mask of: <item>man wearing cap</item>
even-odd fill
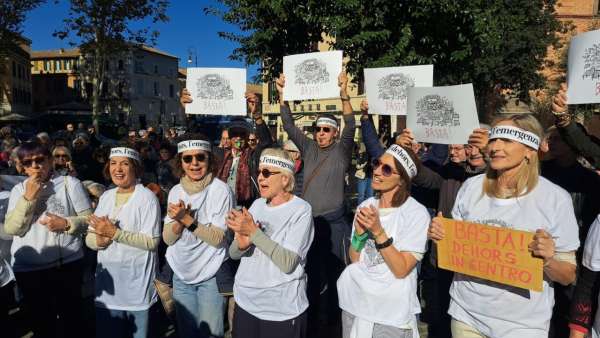
[[[316,323],[318,300],[321,289],[327,282],[329,291],[328,306],[329,322],[333,323],[339,320],[339,316],[335,283],[348,260],[347,249],[349,245],[351,226],[346,220],[344,200],[345,174],[349,167],[354,146],[355,121],[349,95],[347,93],[347,76],[343,72],[338,79],[345,127],[341,132],[340,141],[335,140],[340,133],[338,121],[332,114],[321,114],[316,121],[316,130],[314,140],[306,136],[294,123],[288,103],[283,101],[283,90],[286,82],[283,73],[276,82],[280,100],[283,125],[285,131],[301,152],[304,162],[304,179],[301,197],[311,204],[315,226],[315,238],[308,256],[307,271],[309,275],[308,295],[310,303],[309,314],[311,324]],[[321,275],[327,275],[327,281],[321,282]]]

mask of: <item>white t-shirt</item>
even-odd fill
[[[420,304],[417,295],[417,272],[415,268],[403,279],[396,278],[375,246],[374,240],[369,238],[360,254],[358,261],[346,267],[337,282],[339,302],[340,308],[360,319],[375,323],[402,328],[410,328],[415,320],[415,314],[420,313]],[[394,208],[392,212],[380,214],[380,221],[388,237],[393,237],[393,245],[398,251],[424,253],[426,250],[427,232],[430,222],[430,217],[427,209],[410,196],[400,207]],[[358,209],[371,205],[378,207],[379,200],[371,197],[359,205]]]
[[[591,226],[586,239],[583,255],[582,264],[591,271],[600,271],[600,216],[599,214]],[[596,338],[600,337],[600,311],[596,311],[595,319],[592,330],[593,337]],[[599,302],[600,300],[600,293],[599,296]]]
[[[234,297],[237,304],[246,311],[262,320],[277,321],[285,321],[296,317],[303,313],[308,306],[306,291],[307,276],[304,269],[306,261],[306,257],[314,236],[314,231],[311,207],[308,203],[297,196],[293,196],[291,200],[278,206],[268,206],[264,198],[259,199],[254,202],[249,210],[255,221],[260,223],[264,233],[271,239],[286,249],[298,254],[301,261],[293,272],[287,274],[282,272],[260,249],[253,247],[242,258],[234,281]]]
[[[9,199],[10,193],[7,191],[0,191],[0,287],[4,286],[14,279],[14,275],[12,269],[10,265],[10,252],[12,240],[12,236],[5,233],[3,224],[5,217]]]
[[[537,292],[505,285],[456,273],[450,291],[451,301],[448,313],[454,318],[473,327],[486,336],[502,338],[523,337],[547,337],[554,303],[554,293],[552,282],[545,277],[542,292]],[[467,180],[459,190],[452,213],[453,218],[461,220],[534,232],[538,229],[545,229],[554,239],[556,252],[573,252],[579,247],[578,228],[570,196],[566,191],[540,176],[538,184],[531,192],[519,198],[505,199],[490,198],[482,192],[482,188],[484,175],[479,175]]]
[[[213,277],[226,257],[226,245],[216,248],[204,242],[189,231],[184,229],[179,240],[167,248],[166,258],[173,271],[184,283],[195,284],[205,281]],[[186,193],[180,184],[173,187],[169,193],[168,203],[178,203],[181,199],[186,205],[190,204],[194,217],[197,221],[199,226],[210,224],[226,231],[225,217],[233,206],[232,194],[227,184],[215,178],[204,190],[191,196]],[[164,220],[165,224],[174,221],[167,215]]]
[[[98,251],[96,275],[96,306],[116,310],[139,311],[148,309],[158,298],[152,281],[155,277],[158,259],[156,251],[149,251],[113,241],[106,249]],[[117,187],[107,191],[100,197],[97,208],[94,214],[99,217],[108,216],[112,221],[117,220],[119,228],[126,231],[145,234],[153,238],[160,237],[160,208],[159,203],[154,193],[140,184],[137,184],[133,193],[124,205],[119,208],[115,208]]]
[[[55,176],[50,179],[45,188],[40,192],[33,215],[33,223],[28,231],[23,237],[15,236],[11,249],[13,270],[19,272],[40,270],[71,262],[83,257],[81,236],[75,236],[65,233],[57,233],[49,231],[47,227],[39,223],[40,219],[48,212],[64,217],[74,216],[83,211],[91,209],[88,195],[80,181],[72,176]],[[15,207],[18,200],[23,196],[27,180],[15,185],[11,191],[7,212],[11,212]]]

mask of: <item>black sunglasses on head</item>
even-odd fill
[[[204,154],[196,154],[194,155],[186,155],[182,156],[182,158],[183,162],[187,164],[192,163],[193,159],[194,158],[195,158],[197,162],[203,162],[206,160],[207,156]]]
[[[330,127],[316,127],[316,132],[320,132],[322,131],[326,133],[328,133],[332,130],[331,129]]]
[[[268,178],[272,175],[275,175],[280,173],[281,172],[270,171],[267,169],[262,169],[260,172],[260,173],[264,178]]]
[[[38,164],[41,164],[45,162],[46,161],[46,157],[44,156],[36,156],[38,157],[34,157],[22,160],[21,163],[24,167],[30,167],[32,166],[34,162]]]
[[[392,175],[393,174],[398,174],[398,173],[394,171],[394,170],[390,165],[382,163],[379,159],[374,159],[372,160],[372,164],[373,170],[374,170],[380,166],[383,168],[381,168],[383,176],[388,177]]]

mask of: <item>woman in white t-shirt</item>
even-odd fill
[[[352,264],[347,267],[341,275],[337,283],[339,303],[342,313],[343,338],[359,338],[418,337],[415,315],[421,311],[417,293],[417,273],[415,266],[426,250],[427,234],[430,218],[426,208],[410,196],[411,179],[417,174],[418,161],[412,150],[393,144],[380,158],[373,161],[373,175],[372,186],[377,195],[368,199],[358,206],[354,221],[352,240],[349,253]]]
[[[594,303],[600,300],[600,295],[598,292],[600,285],[600,215],[598,215],[591,226],[586,238],[582,261],[582,265],[579,270],[577,280],[577,284],[573,296],[569,318],[570,338],[584,338],[591,328],[591,336],[594,338],[600,337],[600,311],[596,311],[595,318],[593,316]]]
[[[579,247],[578,228],[570,196],[567,192],[539,175],[538,151],[542,132],[539,122],[530,115],[518,114],[501,118],[493,123],[487,148],[490,158],[490,164],[486,173],[467,180],[460,189],[452,212],[453,218],[462,220],[527,231],[536,232],[529,247],[533,255],[544,259],[544,273],[543,290],[539,292],[522,289],[456,273],[450,291],[451,301],[448,313],[452,316],[452,332],[454,337],[542,338],[547,337],[554,301],[553,282],[567,285],[575,281],[575,251]],[[444,238],[444,230],[434,217],[428,235],[435,240]]]
[[[26,322],[30,323],[35,336],[44,337],[54,336],[58,328],[63,326],[63,337],[80,337],[85,336],[82,313],[83,302],[81,293],[83,266],[83,242],[81,236],[87,226],[87,216],[91,214],[90,202],[81,182],[74,177],[57,175],[53,170],[53,161],[49,149],[36,142],[27,142],[20,146],[17,155],[28,177],[25,181],[15,185],[11,191],[4,226],[6,233],[14,236],[11,248],[11,261],[18,287],[23,296],[22,301]]]
[[[116,187],[107,191],[101,196],[94,214],[90,216],[89,223],[90,228],[85,243],[94,250],[98,250],[95,287],[96,291],[96,337],[101,338],[129,337],[144,338],[148,336],[148,332],[150,307],[157,301],[157,295],[152,282],[156,274],[157,256],[156,249],[160,240],[160,205],[153,192],[137,182],[143,171],[139,154],[135,149],[121,147],[111,148],[109,160],[104,169],[104,175],[110,178]]]
[[[241,260],[234,282],[234,296],[236,303],[233,324],[233,338],[254,338],[275,337],[298,338],[306,337],[307,313],[308,301],[306,293],[307,276],[305,270],[306,256],[314,235],[311,207],[307,202],[293,195],[294,183],[294,162],[285,150],[269,148],[263,151],[260,158],[258,181],[261,198],[255,201],[249,209],[232,210],[228,216],[227,225],[235,234],[235,238],[229,249],[231,258]]]
[[[178,144],[178,154],[176,158],[175,171],[181,178],[180,183],[171,188],[168,198],[168,215],[164,219],[163,239],[169,246],[165,257],[174,273],[173,280],[173,296],[175,303],[178,333],[182,337],[221,337],[224,333],[224,297],[219,293],[215,275],[226,257],[225,220],[227,214],[233,206],[232,194],[227,184],[214,177],[216,161],[211,151],[211,144],[204,136],[185,134]]]

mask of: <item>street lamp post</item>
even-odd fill
[[[189,66],[191,66],[192,62],[193,60],[194,62],[194,67],[196,67],[198,66],[197,59],[197,51],[195,47],[189,47],[188,50],[188,59],[187,61]],[[192,60],[192,55],[195,58],[193,59]]]

